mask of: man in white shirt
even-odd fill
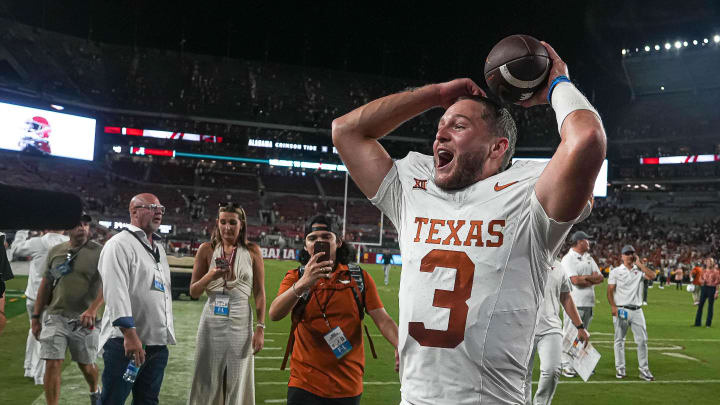
[[[551,404],[559,378],[561,367],[562,337],[564,333],[559,315],[560,305],[564,308],[566,315],[577,330],[578,339],[587,344],[589,337],[579,315],[570,292],[571,286],[570,281],[560,266],[560,262],[556,261],[549,271],[545,287],[544,301],[539,311],[533,350],[528,366],[526,381],[526,405],[531,405],[532,374],[535,352],[540,355],[540,376],[536,393],[532,405],[547,405]]]
[[[639,378],[648,381],[655,381],[654,377],[650,372],[648,364],[647,331],[642,305],[643,279],[651,280],[655,279],[655,273],[642,263],[631,245],[625,245],[621,251],[623,264],[611,270],[608,281],[607,296],[611,308],[615,333],[614,340],[614,349],[616,372],[616,378],[621,379],[626,378],[625,361],[625,337],[629,326],[632,330],[637,349],[638,362],[640,371]]]
[[[468,78],[430,85],[377,99],[333,121],[332,139],[358,188],[392,221],[398,231],[403,261],[399,297],[399,342],[402,403],[418,405],[525,404],[526,394],[524,385],[538,311],[544,290],[544,281],[558,249],[573,225],[589,213],[588,199],[605,155],[606,138],[598,113],[567,78],[567,66],[549,45],[544,44],[553,62],[547,85],[521,104],[526,107],[552,102],[562,140],[549,164],[526,161],[510,164],[518,132],[509,111],[483,96],[480,88]],[[393,161],[378,140],[412,118],[434,107],[447,108],[437,127],[432,157],[411,151],[404,159]]]
[[[593,309],[595,301],[594,285],[602,283],[604,279],[595,261],[589,253],[591,236],[582,231],[576,231],[570,238],[571,247],[567,254],[562,258],[561,266],[572,285],[571,294],[586,330],[589,330],[593,315]],[[563,353],[563,375],[567,377],[574,377],[576,373],[570,364],[570,357]],[[564,316],[564,326],[566,330],[573,325],[568,316]]]
[[[167,345],[176,343],[174,333],[169,265],[162,245],[157,242],[160,238],[155,232],[160,226],[165,209],[154,194],[140,194],[132,198],[129,207],[131,224],[127,229],[112,237],[105,245],[100,256],[100,272],[103,282],[103,291],[106,304],[102,325],[99,347],[103,348],[104,367],[102,381],[101,404],[124,404],[132,389],[134,404],[157,404],[159,392],[168,358]],[[125,380],[123,376],[129,365],[130,359],[140,368],[134,384]]]
[[[21,230],[16,233],[10,252],[13,258],[31,256],[31,260],[29,268],[28,281],[25,293],[27,299],[26,303],[29,319],[31,323],[40,284],[44,275],[47,255],[51,248],[61,243],[68,241],[69,237],[62,235],[63,231],[48,230],[41,236],[29,237],[29,230]],[[43,385],[45,369],[45,363],[40,357],[41,344],[34,336],[30,327],[27,337],[24,368],[25,368],[25,377],[33,378],[36,385]]]

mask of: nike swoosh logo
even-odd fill
[[[494,186],[494,190],[497,192],[500,191],[517,183],[519,182],[517,181],[516,181],[500,186],[498,181]]]

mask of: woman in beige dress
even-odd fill
[[[220,206],[215,230],[210,241],[202,244],[195,257],[190,292],[192,298],[197,298],[205,291],[209,297],[203,309],[198,329],[193,377],[188,404],[215,405],[254,405],[254,366],[253,355],[262,349],[264,342],[265,299],[264,278],[264,266],[260,249],[256,244],[247,242],[246,215],[242,208],[232,203]],[[253,293],[258,321],[254,332],[250,296]]]

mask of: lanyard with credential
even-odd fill
[[[226,256],[224,247],[221,247],[221,258],[227,262],[230,270],[230,276],[234,275],[234,264],[237,248],[237,246],[234,246],[229,261],[226,260]],[[226,293],[227,283],[227,277],[224,277],[223,292],[224,295]]]
[[[321,313],[325,321],[328,328],[332,329],[332,328],[327,318],[326,313],[326,309],[336,290],[334,287],[331,292],[330,295],[326,301],[324,306],[320,304],[320,302],[317,296],[317,290],[313,291],[313,295],[321,311]]]
[[[140,237],[130,230],[126,228],[125,230],[129,232],[143,247],[151,256],[154,259],[155,263],[160,263],[160,254],[159,249],[155,249],[155,250],[152,249],[139,238]]]

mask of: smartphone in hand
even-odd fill
[[[330,259],[330,246],[329,242],[320,241],[316,241],[314,245],[314,252],[315,254],[323,252],[323,255],[318,258],[318,262],[329,261]]]
[[[216,258],[215,263],[216,267],[221,270],[223,271],[227,271],[229,268],[229,263],[226,259],[220,258]]]

